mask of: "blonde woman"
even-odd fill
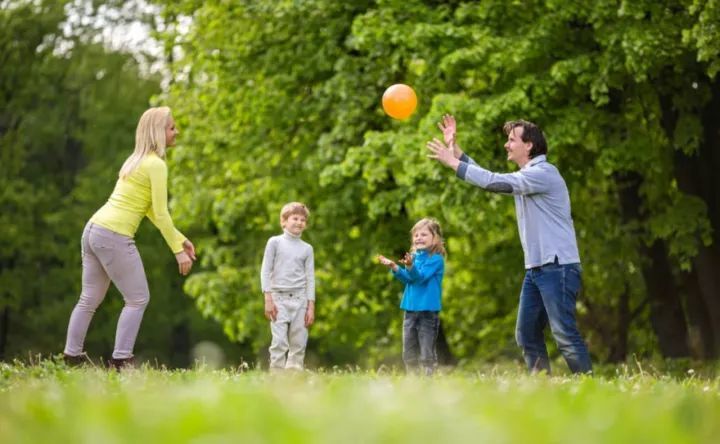
[[[102,301],[112,281],[121,293],[125,302],[117,326],[114,350],[109,364],[117,369],[133,364],[133,350],[144,312],[150,298],[148,285],[141,258],[135,244],[133,237],[142,219],[147,216],[160,231],[176,258],[180,274],[187,276],[195,259],[194,245],[175,228],[167,207],[167,167],[164,159],[167,148],[174,146],[178,133],[169,107],[149,108],[141,117],[137,126],[134,152],[127,159],[120,170],[118,180],[108,202],[91,217],[84,230],[81,241],[82,269],[82,292],[70,318],[64,355],[67,362],[80,363],[86,359],[83,347],[88,328],[96,309]]]

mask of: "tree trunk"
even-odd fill
[[[617,321],[616,330],[613,336],[607,361],[610,363],[624,362],[627,356],[627,346],[629,326],[631,319],[629,301],[630,293],[627,287],[624,292],[620,295],[616,317]]]
[[[693,356],[699,359],[712,359],[716,357],[716,346],[714,342],[714,335],[712,321],[708,310],[702,297],[702,291],[699,284],[699,279],[696,266],[690,271],[681,275],[682,281],[682,286],[685,297],[688,317],[689,331],[689,340]]]
[[[192,365],[190,354],[191,354],[190,333],[189,323],[186,318],[173,326],[171,336],[170,365],[174,368],[188,368]]]
[[[2,310],[2,318],[0,324],[0,361],[4,361],[6,353],[7,339],[9,327],[9,320],[10,308],[6,305]]]
[[[690,355],[688,340],[688,331],[683,308],[674,280],[671,266],[668,260],[664,244],[661,240],[657,240],[649,247],[640,244],[639,252],[644,259],[642,266],[642,274],[645,284],[647,296],[650,303],[650,316],[653,329],[658,339],[661,352],[665,357],[686,357]],[[645,220],[639,210],[642,206],[639,190],[642,179],[637,173],[616,174],[615,179],[618,189],[622,219],[625,224],[636,224],[639,228]],[[638,236],[642,236],[642,232],[638,232]]]
[[[702,299],[702,305],[697,309],[706,312],[709,319],[709,327],[706,332],[707,336],[703,338],[703,342],[710,344],[712,348],[709,352],[709,358],[717,358],[720,354],[720,258],[714,245],[711,247],[705,247],[701,248],[700,252],[693,262],[698,278],[699,295]],[[720,229],[718,226],[715,230]]]
[[[712,98],[702,111],[701,116],[704,133],[698,152],[689,156],[681,151],[676,151],[675,160],[675,176],[679,189],[685,193],[701,198],[707,206],[707,213],[713,231],[712,244],[708,246],[701,245],[698,254],[693,260],[693,272],[683,280],[687,296],[688,312],[698,314],[693,321],[697,322],[697,330],[701,336],[701,342],[707,358],[717,358],[720,354],[720,176],[716,173],[720,167],[720,122],[717,118],[720,114],[720,76],[711,86]],[[697,282],[689,282],[693,275]]]
[[[690,353],[688,341],[688,332],[683,308],[675,286],[671,267],[662,241],[656,240],[649,248],[645,248],[649,261],[648,265],[643,265],[642,271],[646,285],[646,289],[650,302],[650,320],[659,342],[661,352],[664,357],[672,358],[689,357]]]

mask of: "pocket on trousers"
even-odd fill
[[[97,259],[101,262],[104,267],[110,267],[113,263],[118,253],[119,253],[112,243],[100,236],[95,236],[91,234],[88,240],[87,246]]]
[[[91,230],[88,233],[87,243],[92,250],[97,252],[97,250],[108,251],[113,250],[114,246],[112,240],[101,234],[96,231]]]
[[[416,321],[417,321],[417,317],[415,312],[407,312],[407,310],[404,314],[403,321],[403,328],[407,329],[415,327]]]
[[[581,274],[580,270],[575,267],[570,267],[566,273],[566,278],[568,281],[568,283],[575,292],[579,291],[579,290],[582,285],[582,281]]]
[[[581,275],[578,269],[571,266],[564,270],[563,277],[563,282],[564,298],[569,298],[572,303],[574,308],[577,297],[581,287]]]

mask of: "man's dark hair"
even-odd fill
[[[529,153],[529,157],[533,158],[539,155],[547,154],[547,143],[542,131],[540,130],[538,126],[531,122],[523,120],[507,121],[502,128],[506,135],[509,135],[511,131],[518,127],[524,128],[523,129],[521,140],[526,143],[532,143],[532,147]]]

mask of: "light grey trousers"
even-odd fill
[[[271,345],[269,349],[270,355],[270,370],[285,369],[293,369],[302,370],[308,337],[308,330],[305,326],[305,315],[307,310],[308,302],[303,292],[295,293],[280,293],[272,292],[273,301],[277,308],[277,314],[276,321],[270,321],[272,337]]]
[[[82,288],[79,300],[71,314],[64,353],[73,356],[80,355],[83,351],[84,342],[90,322],[97,308],[103,300],[112,281],[123,296],[125,303],[118,321],[114,349],[112,356],[115,360],[133,357],[133,349],[145,309],[149,301],[149,289],[142,261],[133,239],[109,230],[89,222],[84,229],[81,242],[82,270]]]

